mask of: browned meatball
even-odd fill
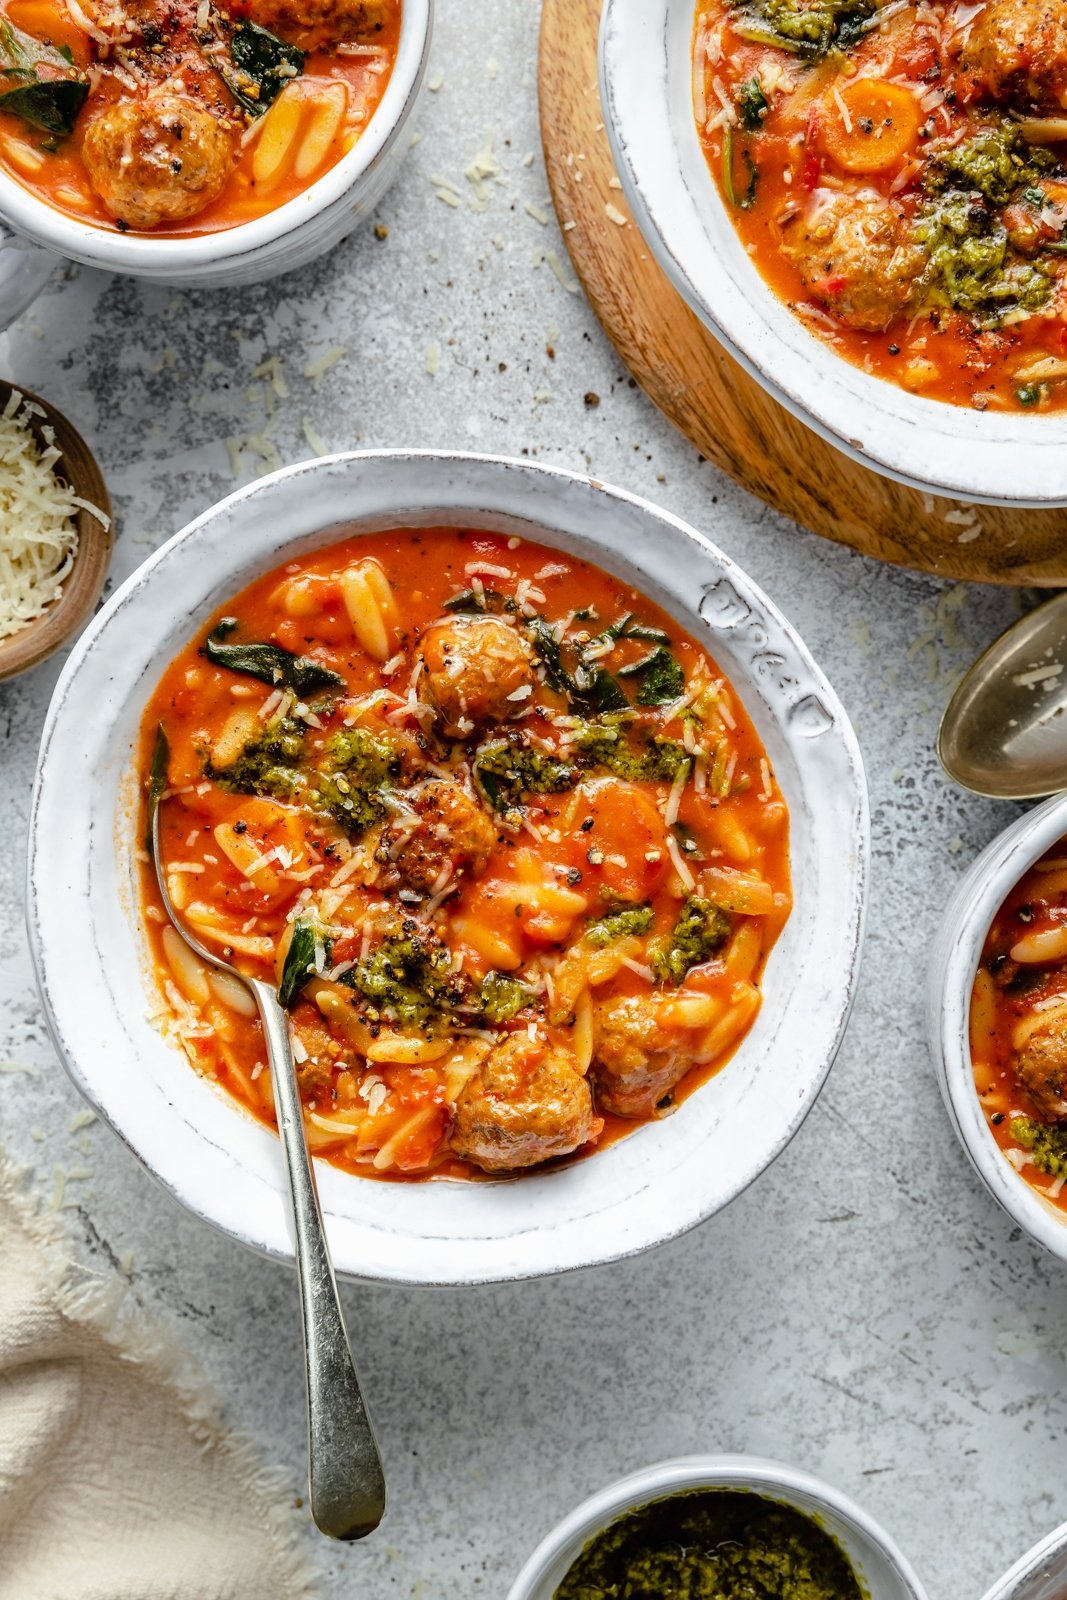
[[[184,220],[202,209],[220,194],[229,174],[233,153],[231,134],[212,115],[187,95],[159,94],[139,100],[122,100],[96,116],[87,127],[82,152],[92,184],[109,213],[132,227],[148,229],[161,223]]]
[[[410,812],[395,817],[383,834],[382,848],[393,862],[400,877],[414,889],[430,892],[448,872],[473,876],[483,871],[496,839],[496,827],[473,798],[457,784],[446,780],[429,780],[403,795]],[[413,826],[411,811],[417,819]]]
[[[513,626],[502,620],[491,616],[460,616],[433,624],[423,637],[421,652],[425,670],[424,691],[440,713],[446,734],[452,736],[469,734],[480,723],[504,719],[526,702],[509,698],[533,680],[531,649]]]
[[[1016,1054],[1015,1063],[1016,1076],[1041,1116],[1049,1120],[1067,1120],[1067,1025],[1061,1020],[1033,1033],[1023,1049]]]
[[[1067,11],[1062,0],[989,0],[976,18],[961,51],[961,65],[973,74],[976,86],[997,98],[1012,98],[1021,104],[1056,111],[1067,107]]]
[[[923,266],[923,255],[912,241],[905,219],[877,192],[827,194],[822,190],[806,209],[782,227],[782,250],[798,269],[806,288],[848,326],[871,331],[883,330],[908,309]]]
[[[513,1034],[492,1049],[477,1074],[464,1088],[456,1105],[451,1142],[454,1152],[490,1172],[523,1169],[570,1153],[596,1136],[603,1124],[595,1115],[588,1081],[579,1073],[575,1060],[567,1051],[530,1038],[525,1031]]]
[[[327,43],[358,40],[371,42],[396,13],[397,0],[253,0],[249,13],[257,23],[305,47]]]
[[[648,1117],[691,1067],[691,1060],[677,1043],[668,1043],[654,1003],[640,995],[600,1000],[594,1007],[594,1051],[592,1073],[597,1108],[631,1118]]]

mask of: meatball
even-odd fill
[[[692,1061],[678,1044],[667,1043],[654,1003],[639,995],[601,1000],[594,1007],[594,1050],[592,1073],[597,1108],[628,1118],[648,1117],[688,1070]]]
[[[110,214],[128,225],[148,230],[161,222],[181,221],[201,210],[220,194],[229,174],[233,151],[230,133],[204,108],[185,94],[160,94],[142,99],[121,101],[96,116],[87,127],[82,152],[93,186]]]
[[[1039,1115],[1048,1120],[1067,1121],[1067,1025],[1061,1020],[1033,1033],[1024,1047],[1016,1054],[1014,1066],[1017,1079],[1027,1093]]]
[[[596,1136],[603,1124],[595,1115],[590,1088],[570,1053],[521,1031],[493,1047],[475,1077],[467,1083],[456,1104],[451,1141],[453,1151],[487,1171],[494,1172],[526,1168],[572,1152]]]
[[[960,55],[961,67],[973,74],[977,87],[997,98],[1010,98],[1021,104],[1054,111],[1067,108],[1067,13],[1062,0],[989,0],[975,20]]]
[[[895,319],[907,311],[923,267],[923,255],[912,240],[902,215],[877,192],[850,193],[819,191],[809,208],[783,226],[782,249],[799,271],[806,288],[848,326],[869,331],[885,330]]]
[[[324,44],[360,40],[373,43],[373,36],[382,30],[396,10],[396,0],[252,0],[251,15],[258,24],[304,47],[319,47]]]
[[[483,871],[496,839],[496,827],[474,799],[456,783],[445,780],[429,780],[403,795],[409,813],[395,817],[383,835],[382,846],[402,879],[413,889],[429,892],[450,872],[474,876]],[[411,813],[418,819],[412,824]]]
[[[440,713],[446,734],[460,737],[471,732],[477,724],[503,719],[525,702],[512,700],[517,691],[533,684],[532,650],[513,626],[498,618],[487,616],[460,616],[433,624],[424,635],[421,653],[425,671],[425,692]]]

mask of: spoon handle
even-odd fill
[[[363,1398],[348,1339],[327,1244],[307,1143],[286,1015],[270,985],[253,982],[269,1059],[279,1129],[285,1153],[291,1199],[306,1362],[310,1507],[320,1532],[340,1540],[360,1539],[378,1527],[385,1509],[385,1480],[379,1451]]]

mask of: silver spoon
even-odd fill
[[[957,688],[942,718],[936,750],[947,773],[960,785],[986,797],[1017,800],[1037,798],[1067,789],[1067,595],[1064,591],[1010,627],[978,658]]]
[[[159,799],[166,782],[167,744],[161,728],[153,762],[149,801],[151,854],[164,908],[176,931],[199,959],[237,979],[251,991],[259,1011],[270,1068],[279,1130],[286,1159],[301,1306],[306,1375],[310,1507],[314,1523],[324,1535],[343,1541],[359,1540],[378,1528],[385,1511],[385,1480],[380,1454],[362,1394],[342,1314],[308,1149],[286,1015],[271,985],[245,975],[201,944],[186,928],[171,902],[162,866],[159,844]]]

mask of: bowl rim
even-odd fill
[[[61,469],[72,447],[83,453],[95,483],[74,482],[75,473],[65,474],[76,494],[91,500],[108,518],[106,526],[84,507],[77,510],[78,544],[72,567],[59,598],[17,632],[0,641],[0,683],[10,681],[37,666],[67,645],[92,613],[107,582],[115,535],[114,511],[104,475],[98,461],[79,429],[54,404],[13,380],[0,380],[0,409],[16,389],[25,400],[40,407],[46,415],[31,419],[31,432],[44,425],[54,426],[62,455],[56,466]],[[91,573],[86,583],[84,573]]]
[[[435,0],[403,0],[397,55],[383,97],[354,147],[309,187],[279,207],[234,226],[195,236],[155,236],[150,233],[123,233],[104,224],[79,222],[53,207],[0,168],[0,217],[24,237],[62,256],[90,265],[156,280],[170,273],[227,266],[279,244],[309,221],[341,203],[397,142],[415,102],[425,73],[432,31]]]
[[[926,1591],[908,1559],[881,1525],[847,1494],[814,1475],[772,1459],[740,1453],[695,1455],[663,1460],[629,1474],[586,1498],[546,1534],[527,1560],[508,1593],[507,1600],[533,1600],[536,1587],[565,1548],[578,1539],[587,1541],[624,1513],[680,1491],[692,1489],[750,1489],[790,1503],[797,1492],[808,1495],[867,1538],[878,1549],[896,1573],[911,1600],[926,1600]]]
[[[689,0],[604,0],[599,33],[598,74],[604,121],[615,165],[634,219],[655,260],[693,312],[745,371],[790,413],[848,457],[881,474],[919,490],[975,502],[1026,508],[1051,508],[1067,504],[1067,458],[1062,450],[1062,412],[1036,417],[993,411],[983,413],[913,395],[894,383],[868,375],[810,332],[769,286],[746,254],[740,253],[738,271],[722,256],[700,218],[696,198],[683,172],[677,139],[662,132],[663,117],[670,118],[667,36],[675,5],[696,12]],[[953,433],[946,424],[951,413],[970,419],[975,438]],[[721,194],[708,171],[706,191],[725,216]],[[694,118],[690,115],[694,148],[699,149]],[[667,143],[676,161],[662,159]],[[660,55],[649,62],[653,42]],[[861,416],[864,438],[856,437]]]
[[[980,852],[950,898],[933,948],[927,1002],[927,1033],[945,1106],[960,1144],[985,1187],[1007,1213],[1034,1241],[1067,1262],[1067,1216],[1041,1197],[1004,1156],[990,1132],[976,1091],[969,1042],[970,999],[982,947],[993,919],[1011,888],[1057,840],[1067,836],[1067,792],[1054,796],[1010,823]]]
[[[1040,1575],[1040,1568],[1051,1555],[1067,1551],[1067,1522],[1063,1522],[1040,1539],[1015,1562],[985,1593],[982,1600],[1027,1600],[1021,1592],[1022,1585],[1028,1580]]]
[[[46,813],[70,791],[54,776],[54,742],[79,673],[109,628],[157,572],[220,524],[273,496],[282,517],[298,498],[302,513],[340,485],[348,487],[363,472],[385,479],[391,470],[417,482],[410,499],[389,486],[386,499],[395,506],[392,523],[384,506],[371,513],[384,526],[419,523],[412,511],[426,512],[422,525],[480,517],[472,526],[529,523],[528,536],[567,548],[567,533],[587,497],[700,550],[713,588],[723,583],[753,604],[745,637],[761,663],[739,681],[748,702],[763,697],[766,721],[786,740],[787,705],[809,706],[811,689],[821,695],[827,727],[788,729],[797,749],[812,747],[813,733],[828,732],[834,774],[848,792],[838,809],[835,826],[848,828],[846,848],[834,857],[842,862],[833,964],[819,1016],[818,1034],[795,1097],[783,1102],[773,1144],[761,1148],[725,1186],[699,1188],[680,1213],[608,1228],[604,1217],[636,1203],[635,1194],[593,1212],[600,1232],[590,1244],[582,1208],[559,1221],[568,1241],[566,1251],[536,1241],[555,1237],[556,1229],[531,1228],[528,1219],[503,1240],[490,1235],[463,1241],[462,1265],[439,1244],[429,1264],[409,1241],[426,1237],[420,1230],[395,1232],[386,1258],[371,1226],[331,1207],[328,1186],[333,1169],[319,1166],[328,1227],[335,1218],[335,1263],[339,1273],[364,1280],[430,1285],[511,1281],[563,1272],[634,1256],[689,1231],[741,1194],[784,1150],[813,1106],[841,1044],[855,997],[865,924],[870,842],[869,809],[862,760],[853,730],[836,695],[795,631],[754,583],[704,535],[650,502],[585,475],[538,463],[478,453],[398,450],[347,452],[290,466],[237,490],[172,536],[115,593],[80,639],[60,675],[45,722],[31,805],[26,906],[30,950],[50,1036],[75,1085],[154,1177],[190,1211],[253,1248],[283,1260],[293,1259],[282,1203],[282,1169],[271,1164],[269,1185],[227,1151],[225,1137],[217,1146],[176,1112],[167,1139],[138,1119],[128,1126],[129,1108],[110,1084],[101,1089],[78,1063],[84,1022],[65,995],[65,970],[52,968],[51,949],[71,920],[50,907],[57,896],[71,892],[64,884]],[[220,601],[288,547],[328,540],[345,520],[325,513],[314,529],[289,533],[262,547],[257,565],[243,552],[226,577],[191,578],[206,589],[196,605],[203,614],[207,594],[221,590]],[[221,1209],[205,1173],[190,1170],[177,1143],[206,1163],[225,1158],[258,1203],[253,1219],[234,1220],[232,1199]],[[768,651],[768,625],[805,675],[773,695],[776,711],[755,684],[782,659]],[[584,535],[596,549],[588,558],[612,568],[613,547],[598,526]],[[804,839],[827,841],[815,807],[809,805]],[[706,628],[694,601],[682,602],[674,592],[670,602]],[[279,1214],[267,1215],[260,1201],[267,1195]],[[400,1241],[407,1241],[412,1260],[401,1259]],[[619,551],[623,564],[635,565],[635,555]],[[370,1267],[360,1250],[378,1250]],[[449,471],[459,475],[450,500]],[[77,760],[94,759],[83,743]],[[230,542],[215,540],[214,549],[229,551]],[[557,502],[559,525],[551,520]]]

